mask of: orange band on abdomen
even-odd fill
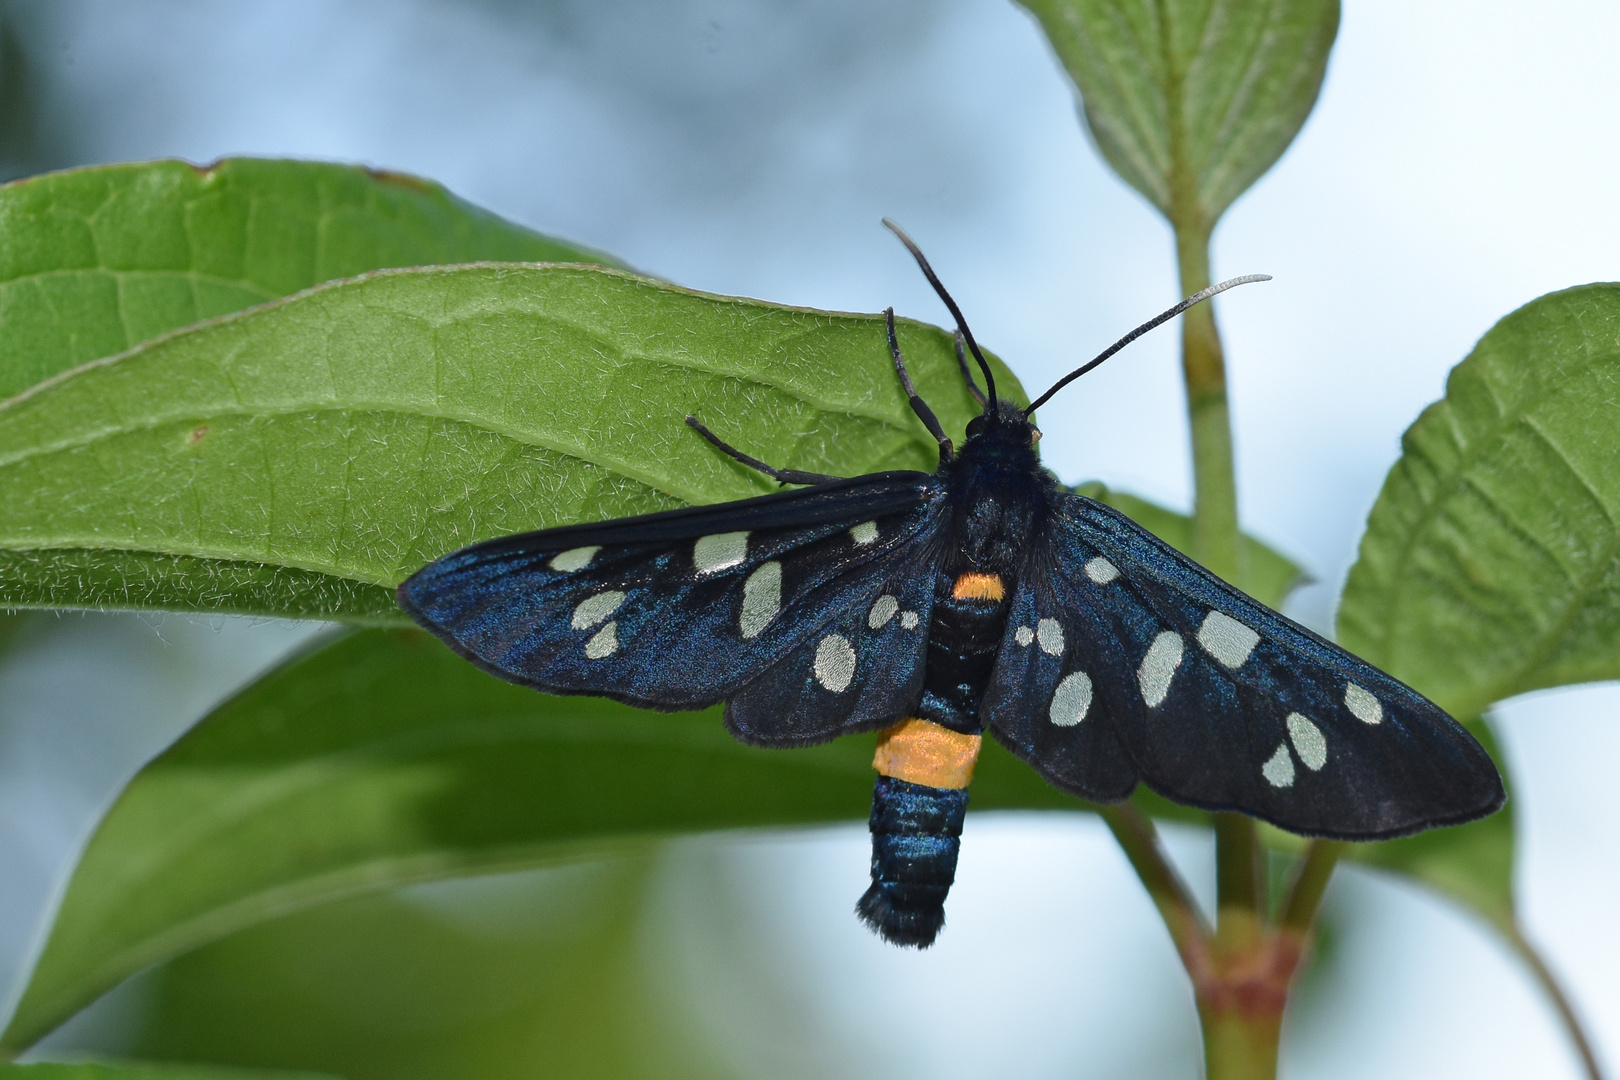
[[[908,782],[942,789],[965,789],[970,783],[981,745],[981,736],[959,733],[926,720],[910,718],[881,732],[873,764],[874,769],[883,775]]]
[[[953,597],[957,599],[973,599],[999,602],[1005,595],[1005,586],[999,575],[974,572],[967,572],[958,577],[953,588]]]

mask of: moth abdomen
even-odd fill
[[[953,883],[968,795],[965,788],[948,789],[919,784],[884,775],[875,783],[870,823],[872,837],[871,886],[857,903],[856,914],[872,929],[892,944],[921,948],[931,946],[944,924],[944,901]]]

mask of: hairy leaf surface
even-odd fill
[[[577,266],[474,266],[376,272],[186,330],[68,372],[0,406],[0,606],[105,607],[222,611],[402,623],[388,590],[429,560],[474,540],[537,528],[759,494],[774,489],[767,479],[720,456],[682,422],[688,411],[755,455],[785,466],[838,474],[935,465],[935,446],[907,406],[885,349],[881,317],[835,314],[696,293],[617,271]],[[919,386],[949,428],[959,431],[976,410],[959,377],[949,335],[905,322],[899,330]],[[1017,382],[1003,368],[998,378],[1017,396]]]

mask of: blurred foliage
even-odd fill
[[[272,1071],[179,1065],[87,1063],[44,1063],[0,1065],[0,1080],[321,1080],[327,1075],[307,1072]]]
[[[165,1060],[228,1061],[253,1066],[324,1069],[352,1080],[437,1080],[444,1077],[515,1078],[723,1078],[733,1074],[709,1052],[675,1001],[658,993],[640,927],[653,863],[644,856],[460,883],[451,890],[410,890],[347,900],[261,925],[176,960],[144,979],[145,1012],[136,1053]]]

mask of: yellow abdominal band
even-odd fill
[[[981,736],[959,733],[924,719],[910,718],[882,731],[872,765],[881,775],[916,784],[945,789],[964,789],[969,786],[981,745]]]

